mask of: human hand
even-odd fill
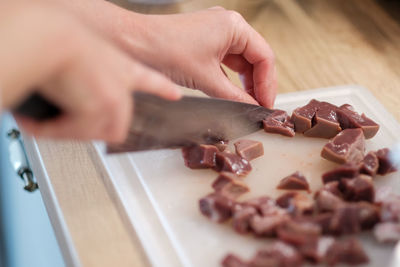
[[[2,80],[2,97],[6,108],[11,108],[19,103],[25,97],[29,95],[31,88],[40,88],[38,92],[45,98],[59,107],[63,111],[63,115],[53,120],[38,122],[27,118],[17,117],[19,124],[30,133],[39,136],[57,138],[100,139],[111,142],[119,142],[125,139],[132,114],[132,90],[139,90],[153,93],[168,99],[177,99],[180,95],[179,89],[166,78],[135,61],[108,42],[100,38],[76,19],[54,7],[42,6],[37,4],[33,5],[27,4],[20,7],[13,7],[7,16],[3,16],[0,25],[0,36],[8,36],[2,43],[0,50],[1,66],[7,66],[0,69]]]
[[[128,52],[148,65],[164,73],[178,84],[203,91],[211,96],[258,104],[272,108],[276,94],[276,72],[273,52],[266,42],[237,12],[229,11],[219,7],[209,9],[193,13],[168,15],[145,15],[131,14],[133,25],[129,36],[125,28],[123,39]],[[221,67],[221,62],[239,74],[244,86],[245,91],[234,85],[226,76]]]

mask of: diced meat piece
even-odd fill
[[[214,144],[214,147],[215,145],[220,152],[221,152],[225,151],[228,146],[229,141],[220,141]]]
[[[204,197],[199,200],[199,206],[201,213],[207,217],[211,220],[215,222],[223,222],[231,218],[232,214],[232,210],[234,203],[231,199],[225,197],[217,193],[212,193]]]
[[[384,243],[395,242],[400,241],[400,224],[398,223],[386,222],[384,223],[380,223],[376,225],[375,226],[373,231],[375,237],[378,241],[379,242]]]
[[[258,141],[248,140],[240,140],[234,143],[234,144],[236,152],[239,156],[249,161],[261,156],[264,155],[264,151],[262,143]]]
[[[354,110],[350,105],[345,105],[347,106],[342,106],[336,111],[338,120],[342,129],[355,128],[360,128],[363,130],[365,138],[369,139],[375,136],[379,129],[379,125],[372,120],[368,118],[365,114],[360,115],[356,112]]]
[[[225,267],[247,267],[250,265],[244,261],[237,256],[233,254],[229,254],[223,259],[222,264],[222,266]]]
[[[284,194],[277,198],[276,203],[281,207],[285,209],[291,214],[296,216],[298,215],[309,214],[313,212],[314,210],[314,204],[312,200],[312,199],[305,195],[297,192],[288,192]]]
[[[353,238],[345,240],[338,240],[333,243],[329,248],[326,254],[326,262],[331,266],[341,263],[353,265],[368,263],[369,259],[358,240]]]
[[[342,130],[339,123],[337,119],[336,111],[338,107],[329,103],[325,102],[321,102],[318,106],[318,108],[312,120],[312,128],[304,132],[304,135],[310,137],[316,137],[325,138],[329,139],[334,137]]]
[[[182,152],[184,160],[186,166],[192,169],[196,169],[213,168],[215,165],[216,154],[218,150],[215,146],[211,145],[199,145],[197,146],[183,147]]]
[[[324,184],[334,181],[339,181],[342,179],[346,179],[353,178],[357,176],[358,176],[360,167],[359,164],[351,163],[347,163],[339,166],[327,172],[322,175],[322,180]]]
[[[325,145],[321,153],[322,157],[328,160],[339,163],[357,163],[364,159],[365,145],[365,140],[364,135],[361,129],[346,129],[338,134],[338,135]]]
[[[358,212],[358,206],[355,204],[345,204],[347,205],[342,205],[335,210],[332,217],[330,227],[330,232],[337,234],[352,234],[360,232],[360,224]]]
[[[377,173],[381,175],[385,175],[389,173],[397,171],[396,167],[393,164],[390,157],[390,151],[388,148],[384,148],[377,151],[376,154],[377,157],[379,162],[379,166],[378,171]]]
[[[327,253],[331,245],[335,242],[333,237],[321,237],[315,242],[309,242],[305,245],[299,248],[300,252],[305,259],[311,262],[316,264],[321,263],[325,260],[326,256]]]
[[[324,212],[326,213],[321,213],[316,215],[313,217],[313,221],[318,224],[321,228],[323,234],[329,234],[331,233],[330,226],[333,215],[333,213],[331,212]]]
[[[221,189],[227,184],[231,183],[239,178],[234,174],[227,172],[221,172],[217,178],[215,180],[212,185],[212,188],[216,191],[220,190]]]
[[[322,189],[317,192],[316,193],[314,197],[315,201],[316,208],[321,212],[330,211],[334,211],[344,203],[344,201],[336,195],[326,190]]]
[[[359,202],[357,203],[358,207],[358,211],[359,221],[362,229],[368,230],[369,229],[373,228],[380,220],[380,210],[376,205],[366,202]]]
[[[277,234],[280,240],[293,245],[297,247],[305,245],[310,242],[314,242],[318,239],[322,232],[321,226],[311,221],[303,221],[299,220],[293,221],[291,220],[277,228]]]
[[[364,201],[373,202],[375,198],[375,191],[371,176],[361,174],[357,177],[352,179],[345,179],[341,180],[341,187],[344,194],[345,199],[349,201]]]
[[[291,137],[295,136],[294,125],[291,120],[286,111],[280,110],[275,110],[272,114],[265,119],[263,121],[263,125],[265,132],[272,133],[280,134],[286,136]]]
[[[371,176],[375,176],[377,174],[379,166],[379,163],[378,158],[374,152],[369,152],[364,158],[362,162],[361,163],[360,169],[360,173],[366,174]]]
[[[302,258],[299,252],[293,247],[280,241],[275,241],[275,242],[260,250],[258,252],[255,257],[251,260],[250,265],[252,267],[266,267],[264,266],[271,267],[269,266],[276,267],[298,267],[302,265]]]
[[[318,101],[314,99],[312,99],[308,104],[302,107],[300,107],[294,110],[291,118],[294,123],[296,132],[303,133],[312,128],[312,120],[316,113],[321,102]]]
[[[400,196],[392,196],[382,202],[381,203],[381,221],[384,222],[399,222],[400,224]]]
[[[338,182],[340,181],[333,181],[331,182],[325,183],[322,189],[327,191],[331,193],[340,198],[343,198],[343,195],[339,188],[340,183]]]
[[[248,205],[238,204],[234,206],[232,223],[234,230],[239,233],[242,234],[248,233],[250,230],[250,221],[252,217],[258,214],[257,210],[253,207]]]
[[[347,109],[351,111],[355,111],[354,107],[352,105],[348,104],[344,104],[342,105],[338,108],[343,109]]]
[[[296,172],[282,179],[276,189],[293,190],[305,190],[309,191],[309,185],[305,177],[299,172]]]
[[[263,217],[259,215],[256,215],[251,218],[250,223],[251,228],[256,235],[259,236],[264,236],[271,237],[276,236],[276,232],[278,227],[283,224],[286,223],[289,219],[290,218],[286,215],[276,216],[278,215],[272,216],[265,216]]]
[[[242,158],[236,154],[235,154],[228,152],[219,152],[217,153],[216,154],[215,167],[214,169],[219,172],[220,172],[224,171],[233,173],[239,175],[247,175],[252,169],[250,164],[247,160]]]
[[[212,185],[212,186],[217,193],[231,199],[236,199],[238,198],[245,193],[249,192],[250,191],[248,186],[237,178],[234,174],[229,173],[225,172],[222,172],[217,178]]]

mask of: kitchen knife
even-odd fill
[[[182,147],[195,144],[214,144],[220,141],[231,140],[255,132],[262,128],[262,121],[274,111],[260,106],[225,100],[212,98],[183,96],[179,101],[169,101],[147,93],[137,92],[134,95],[134,118],[129,130],[128,138],[121,144],[108,144],[107,149],[108,153]],[[44,99],[39,95],[35,94],[14,111],[20,114],[39,120],[51,119],[61,114],[61,110]]]

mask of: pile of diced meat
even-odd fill
[[[379,126],[363,114],[359,116],[349,104],[338,107],[328,103],[313,100],[305,106],[296,109],[290,118],[285,111],[277,110],[263,121],[264,131],[272,133],[277,133],[287,136],[294,136],[296,131],[310,137],[333,138],[322,148],[321,155],[325,159],[338,163],[338,166],[322,175],[323,186],[311,196],[307,194],[311,192],[307,179],[299,171],[282,178],[276,189],[288,190],[276,199],[266,196],[243,201],[238,199],[250,190],[242,180],[252,169],[250,162],[264,154],[262,143],[251,140],[241,140],[234,143],[235,153],[226,150],[226,143],[214,145],[201,145],[183,148],[182,153],[187,167],[194,169],[210,168],[220,173],[212,185],[213,192],[200,199],[199,206],[201,213],[212,221],[220,223],[228,223],[240,235],[250,234],[258,238],[277,238],[278,240],[261,249],[250,259],[244,260],[233,254],[228,254],[222,261],[223,267],[272,267],[301,266],[304,262],[317,263],[325,263],[331,266],[341,263],[356,265],[368,262],[368,257],[354,235],[364,230],[373,230],[377,240],[382,243],[400,240],[400,197],[391,192],[389,188],[375,189],[373,182],[377,175],[383,175],[396,171],[390,160],[390,151],[386,148],[365,153],[365,138],[371,138],[377,133]]]

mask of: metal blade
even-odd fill
[[[153,95],[142,93],[136,93],[134,97],[134,119],[127,140],[122,144],[115,145],[108,144],[107,149],[108,153],[180,147],[196,144],[214,144],[220,141],[224,141],[234,139],[254,132],[262,128],[262,120],[269,116],[273,111],[260,106],[231,101],[212,98],[194,97],[184,96],[180,101],[168,101]]]

